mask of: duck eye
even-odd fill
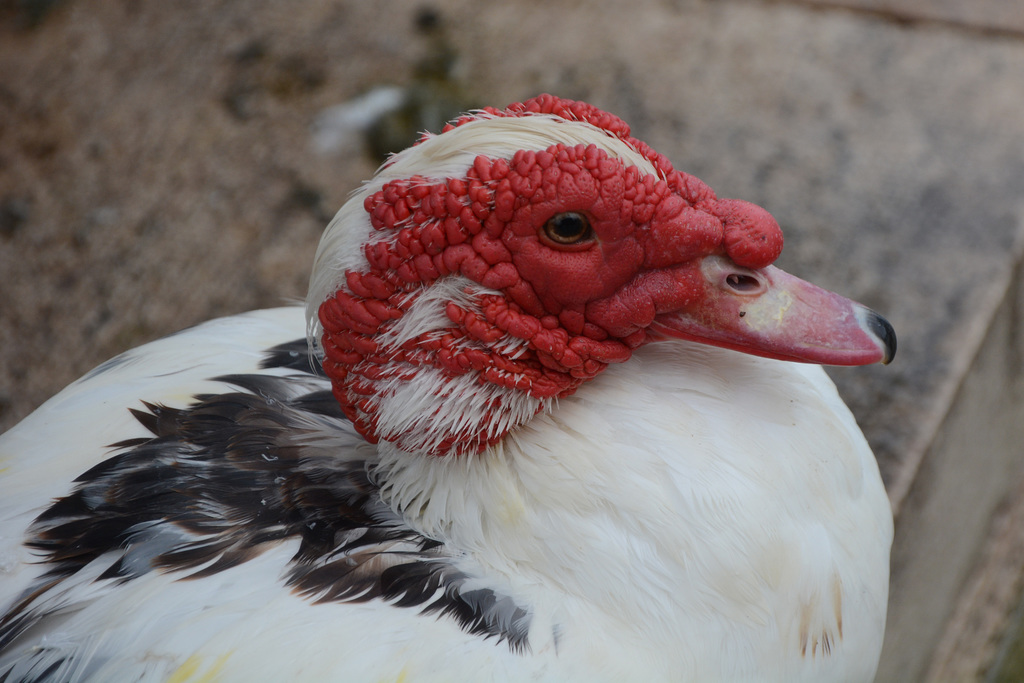
[[[584,214],[576,212],[564,212],[551,217],[545,224],[543,230],[545,237],[556,245],[573,245],[591,238],[593,234],[589,219]]]

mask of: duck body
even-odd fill
[[[324,353],[307,347],[310,312],[294,306],[219,319],[124,353],[68,387],[0,439],[0,681],[18,681],[871,681],[884,634],[892,518],[874,456],[821,367],[739,353],[734,336],[713,346],[690,339],[693,329],[659,313],[655,324],[671,328],[629,346],[628,357],[607,363],[549,394],[499,377],[495,396],[507,398],[480,407],[467,401],[452,371],[382,347],[409,343],[409,332],[389,327],[371,350],[377,366],[408,365],[384,390],[362,365],[368,352],[346,327],[341,343],[331,338],[336,319],[321,311]],[[418,326],[433,328],[466,320],[450,303],[484,316],[474,279],[455,273],[439,313],[431,294],[384,292]],[[491,421],[462,447],[451,439],[468,428],[445,412],[455,406]],[[542,342],[520,343],[510,338],[472,337],[517,360],[531,355]],[[556,363],[542,356],[523,371],[537,387]],[[752,276],[779,283],[783,276],[751,268]],[[349,275],[349,298],[369,288]],[[714,255],[701,266],[713,276],[722,258]],[[351,398],[370,384],[375,392],[369,402]],[[339,286],[315,275],[312,290]],[[331,261],[351,274],[350,254]],[[356,200],[369,210],[374,185]],[[351,370],[330,368],[339,359],[354,359]],[[431,417],[417,422],[402,412],[416,409]],[[426,335],[413,346],[429,349],[437,335]],[[361,354],[342,355],[337,349],[351,343]]]

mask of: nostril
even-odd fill
[[[731,273],[726,277],[725,282],[729,288],[738,293],[744,294],[757,292],[762,289],[762,283],[755,277],[750,275],[738,273]]]

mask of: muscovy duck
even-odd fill
[[[877,665],[885,625],[892,518],[875,460],[854,420],[819,364],[888,363],[896,349],[893,329],[880,315],[771,266],[782,248],[781,230],[765,209],[723,198],[632,135],[623,121],[590,105],[544,95],[522,103],[470,113],[393,157],[343,206],[321,239],[306,304],[223,318],[126,352],[73,383],[0,439],[0,681],[870,681]]]

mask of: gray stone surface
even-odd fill
[[[881,16],[904,22],[926,21],[950,23],[961,29],[965,28],[995,33],[1018,34],[1024,32],[1024,3],[1020,0],[804,0],[809,4],[816,4],[836,8],[845,8],[876,13]]]
[[[993,534],[993,520],[1010,495],[1021,496],[1019,485],[1024,467],[1019,444],[1024,443],[1024,373],[1020,324],[1024,289],[1020,269],[995,268],[993,298],[983,309],[995,305],[989,320],[983,339],[968,370],[962,373],[956,396],[930,445],[897,521],[897,536],[893,551],[891,585],[894,604],[889,616],[888,633],[879,680],[924,680],[924,656],[940,640],[960,592],[970,588],[972,568],[986,553],[986,538]],[[999,579],[1012,581],[1005,605],[992,604],[987,612],[1003,617],[987,635],[995,641],[1019,591],[1013,573],[1003,573]],[[1002,533],[1002,548],[1021,547],[1024,530],[1018,527],[1015,534]],[[990,663],[975,658],[976,675]],[[964,671],[952,679],[936,675],[935,681],[964,680]],[[976,651],[960,652],[960,659],[976,657]],[[980,632],[979,624],[964,625]],[[1016,565],[1017,578],[1022,568]]]
[[[893,590],[893,633],[882,672],[898,681],[920,677],[971,563],[972,538],[980,548],[988,513],[1011,483],[986,491],[981,515],[960,529],[958,490],[917,476],[942,459],[928,455],[988,334],[1019,252],[1024,199],[1024,42],[1009,31],[979,31],[992,3],[977,3],[982,19],[943,14],[942,21],[907,22],[872,5],[866,13],[818,3],[695,0],[474,2],[467,0],[377,3],[180,3],[65,0],[35,22],[13,4],[0,10],[0,424],[5,429],[59,388],[113,353],[201,320],[302,296],[313,249],[323,224],[375,162],[360,154],[320,155],[311,150],[312,129],[318,113],[383,83],[415,86],[431,121],[453,103],[502,105],[545,91],[590,101],[627,119],[638,135],[724,195],[749,199],[773,211],[787,234],[780,266],[874,307],[891,319],[901,339],[893,366],[835,371],[833,375],[876,450],[895,507],[921,500],[915,510],[938,510],[940,524],[923,527],[901,522],[898,556],[907,568],[942,562],[927,532],[964,536],[959,564],[937,578],[946,597],[928,612],[929,632],[907,641],[920,591]],[[971,448],[971,430],[985,429],[983,414],[958,426]],[[1012,462],[1016,443],[991,444]]]

